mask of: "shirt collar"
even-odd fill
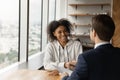
[[[72,44],[73,42],[73,40],[69,40],[65,46],[68,46]],[[59,45],[57,46],[61,46],[59,42],[56,40],[56,43]]]
[[[102,45],[109,44],[111,43],[109,42],[103,42],[95,44],[94,48],[95,48]]]

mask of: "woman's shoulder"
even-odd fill
[[[77,45],[81,45],[81,42],[77,40],[72,40],[71,38],[70,43]]]
[[[75,39],[70,39],[70,41],[72,41],[74,43],[81,43],[80,40],[77,39],[73,40]]]
[[[53,42],[48,42],[47,46],[51,47],[57,45],[57,41],[51,41]]]

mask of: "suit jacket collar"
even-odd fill
[[[95,48],[101,45],[110,44],[110,42],[103,42],[95,44],[94,48]]]
[[[103,48],[113,48],[112,44],[108,43],[110,44],[104,44],[97,47],[94,49]]]

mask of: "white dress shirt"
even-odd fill
[[[80,42],[79,41],[69,40],[65,47],[64,46],[64,50],[62,47],[59,42],[55,40],[55,41],[48,43],[48,44],[45,50],[44,63],[44,65],[45,69],[52,70],[56,69],[60,71],[61,72],[66,72],[71,73],[71,70],[69,70],[65,68],[64,67],[64,63],[69,61],[76,60],[77,60],[79,54],[81,54],[83,50],[82,51],[82,46]]]

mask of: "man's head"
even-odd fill
[[[91,40],[95,41],[95,37],[97,36],[97,38],[101,41],[110,41],[113,35],[115,30],[115,26],[114,22],[110,16],[106,15],[97,15],[93,17],[92,20],[92,28],[90,34]]]

